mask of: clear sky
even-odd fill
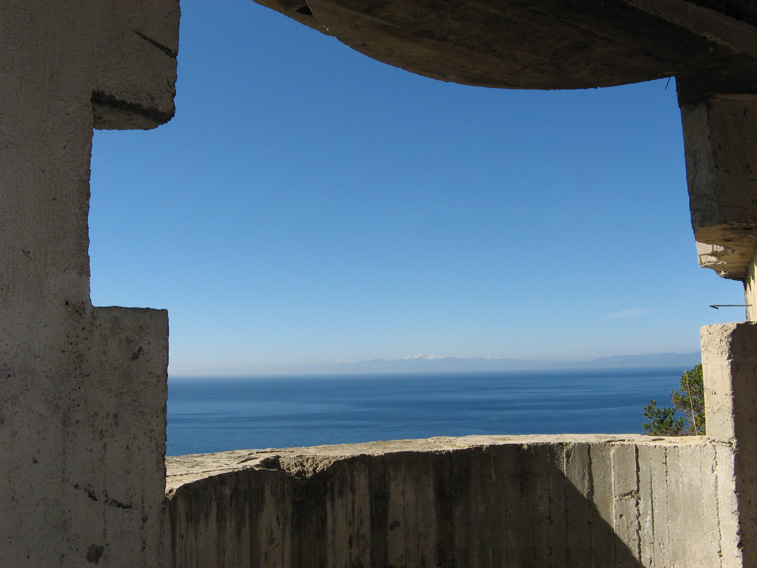
[[[578,360],[613,355],[697,351],[701,325],[744,319],[743,309],[712,310],[708,304],[743,304],[742,286],[698,267],[688,209],[681,129],[674,80],[598,90],[546,92],[481,89],[434,81],[376,62],[321,34],[247,0],[183,0],[175,119],[154,131],[98,131],[93,139],[91,225],[92,303],[169,309],[171,375],[233,372],[268,365],[428,355]]]

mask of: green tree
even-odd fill
[[[650,404],[644,407],[643,415],[648,422],[643,424],[644,433],[648,435],[666,436],[705,435],[705,411],[703,377],[703,365],[699,364],[689,371],[685,371],[680,378],[680,391],[671,391],[672,408],[668,407],[658,407],[656,400],[650,400]]]

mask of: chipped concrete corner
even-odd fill
[[[707,438],[662,439],[633,436],[473,437],[280,450],[243,451],[169,459],[166,495],[165,422],[168,321],[166,311],[92,307],[90,302],[87,216],[92,129],[154,128],[173,117],[179,13],[178,0],[81,0],[77,3],[0,0],[0,480],[0,565],[5,566],[422,566],[757,566],[756,402],[751,385],[757,373],[757,324],[742,323],[705,327],[702,337],[708,415]],[[614,85],[676,75],[683,121],[692,222],[701,262],[726,277],[744,281],[748,320],[757,320],[757,188],[753,172],[757,170],[757,8],[749,0],[611,0],[589,3],[536,0],[515,3],[492,0],[431,3],[420,0],[259,0],[265,4],[372,57],[436,79],[501,88],[582,88]]]
[[[757,242],[757,179],[752,172],[757,165],[757,139],[754,135],[757,125],[757,95],[718,95],[696,104],[684,105],[681,110],[684,130],[685,152],[692,221],[701,265],[715,270],[720,276],[744,281],[748,276],[750,264]]]

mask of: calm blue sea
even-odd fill
[[[642,433],[642,408],[652,398],[665,405],[670,405],[670,390],[678,388],[683,367],[590,370],[495,372],[369,376],[258,377],[238,378],[173,378],[169,380],[167,455],[214,452],[236,449],[254,449],[477,434],[586,433]]]

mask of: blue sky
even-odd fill
[[[246,0],[206,2],[183,0],[176,118],[154,131],[98,131],[93,142],[91,224],[92,303],[169,309],[171,375],[238,372],[269,365],[425,355],[578,360],[612,355],[698,351],[700,325],[744,319],[742,309],[713,311],[708,304],[743,304],[742,286],[698,267],[688,211],[681,129],[673,80],[607,89],[549,92],[494,90],[437,82],[376,62],[319,33]]]

